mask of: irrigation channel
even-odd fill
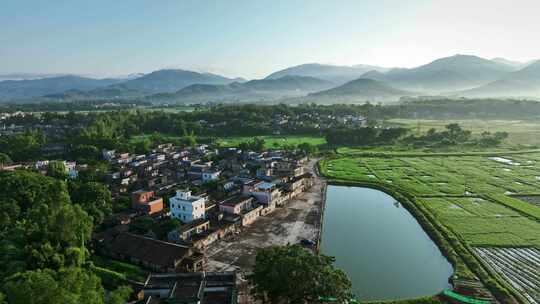
[[[367,188],[329,185],[327,189],[321,247],[321,253],[336,257],[335,265],[347,273],[353,284],[353,292],[359,300],[393,300],[435,295],[450,286],[448,280],[453,272],[452,267],[412,215],[393,198],[382,191]]]

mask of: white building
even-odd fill
[[[189,223],[193,221],[193,220],[205,218],[205,208],[206,198],[198,196],[192,196],[190,191],[182,191],[178,190],[175,196],[170,198],[169,201],[170,203],[171,217],[176,218],[185,223]]]

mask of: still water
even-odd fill
[[[448,279],[453,273],[452,267],[411,214],[392,197],[381,191],[362,187],[328,186],[321,247],[321,253],[336,257],[335,265],[347,273],[353,284],[353,292],[359,300],[392,300],[433,295],[449,287]]]

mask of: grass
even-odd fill
[[[540,222],[540,208],[530,203],[512,197],[513,195],[540,194],[540,181],[537,177],[540,173],[540,153],[504,156],[506,159],[521,163],[518,165],[508,165],[483,156],[452,156],[442,157],[438,156],[420,157],[358,157],[354,156],[340,157],[323,161],[321,168],[323,174],[332,179],[347,181],[374,181],[390,184],[414,195],[448,227],[453,230],[471,245],[479,243],[479,237],[463,230],[461,226],[468,226],[467,220],[480,224],[485,223],[476,234],[489,234],[504,232],[515,234],[516,238],[509,238],[507,244],[503,238],[485,242],[484,245],[502,245],[515,246],[517,238],[522,239],[518,244],[540,247]],[[501,231],[492,230],[490,220],[505,229]],[[524,227],[535,231],[528,233],[522,229]],[[463,220],[455,220],[456,216]]]
[[[477,119],[455,120],[400,119],[392,119],[388,122],[398,125],[404,126],[410,128],[415,133],[423,133],[428,131],[431,127],[441,131],[448,123],[459,123],[465,130],[471,130],[473,134],[479,134],[485,131],[493,132],[504,131],[509,133],[509,137],[507,141],[507,146],[524,145],[540,145],[540,122],[533,120],[483,120]]]
[[[132,144],[139,142],[145,139],[151,139],[152,135],[153,134],[142,134],[140,135],[136,135],[131,137],[129,141]],[[178,140],[182,137],[179,135],[175,135],[160,133],[160,137],[161,136],[167,141],[173,141]]]
[[[289,145],[296,146],[303,143],[308,143],[316,146],[320,146],[326,144],[326,140],[322,137],[306,136],[284,135],[286,136],[260,136],[265,142],[265,148],[270,149],[270,148],[283,147]],[[253,137],[226,137],[218,139],[218,145],[225,147],[235,147],[242,143],[253,139]]]
[[[122,262],[99,256],[92,256],[92,261],[95,266],[104,271],[104,273],[109,272],[115,274],[124,278],[134,280],[140,282],[144,282],[148,276],[148,272],[136,265],[131,264]]]

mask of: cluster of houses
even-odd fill
[[[341,126],[358,127],[367,127],[367,119],[365,116],[358,114],[333,114],[309,113],[303,113],[294,115],[276,114],[272,115],[271,124],[274,134],[280,134],[282,130],[292,130],[309,126],[311,126],[322,131],[325,130]]]
[[[271,151],[260,153],[232,148],[213,150],[204,145],[188,149],[183,149],[165,143],[146,155],[134,155],[112,151],[103,151],[103,156],[111,165],[112,170],[107,176],[107,181],[114,198],[130,196],[131,210],[117,215],[116,225],[94,236],[98,250],[104,255],[138,264],[157,273],[201,272],[205,270],[206,263],[204,252],[213,242],[231,235],[240,235],[243,228],[249,226],[262,216],[271,216],[272,212],[311,187],[313,182],[311,173],[304,172],[303,164],[308,158],[290,153]],[[151,218],[155,223],[175,219],[182,225],[167,232],[166,236],[159,238],[151,231],[143,235],[134,234],[129,228],[140,217]]]

